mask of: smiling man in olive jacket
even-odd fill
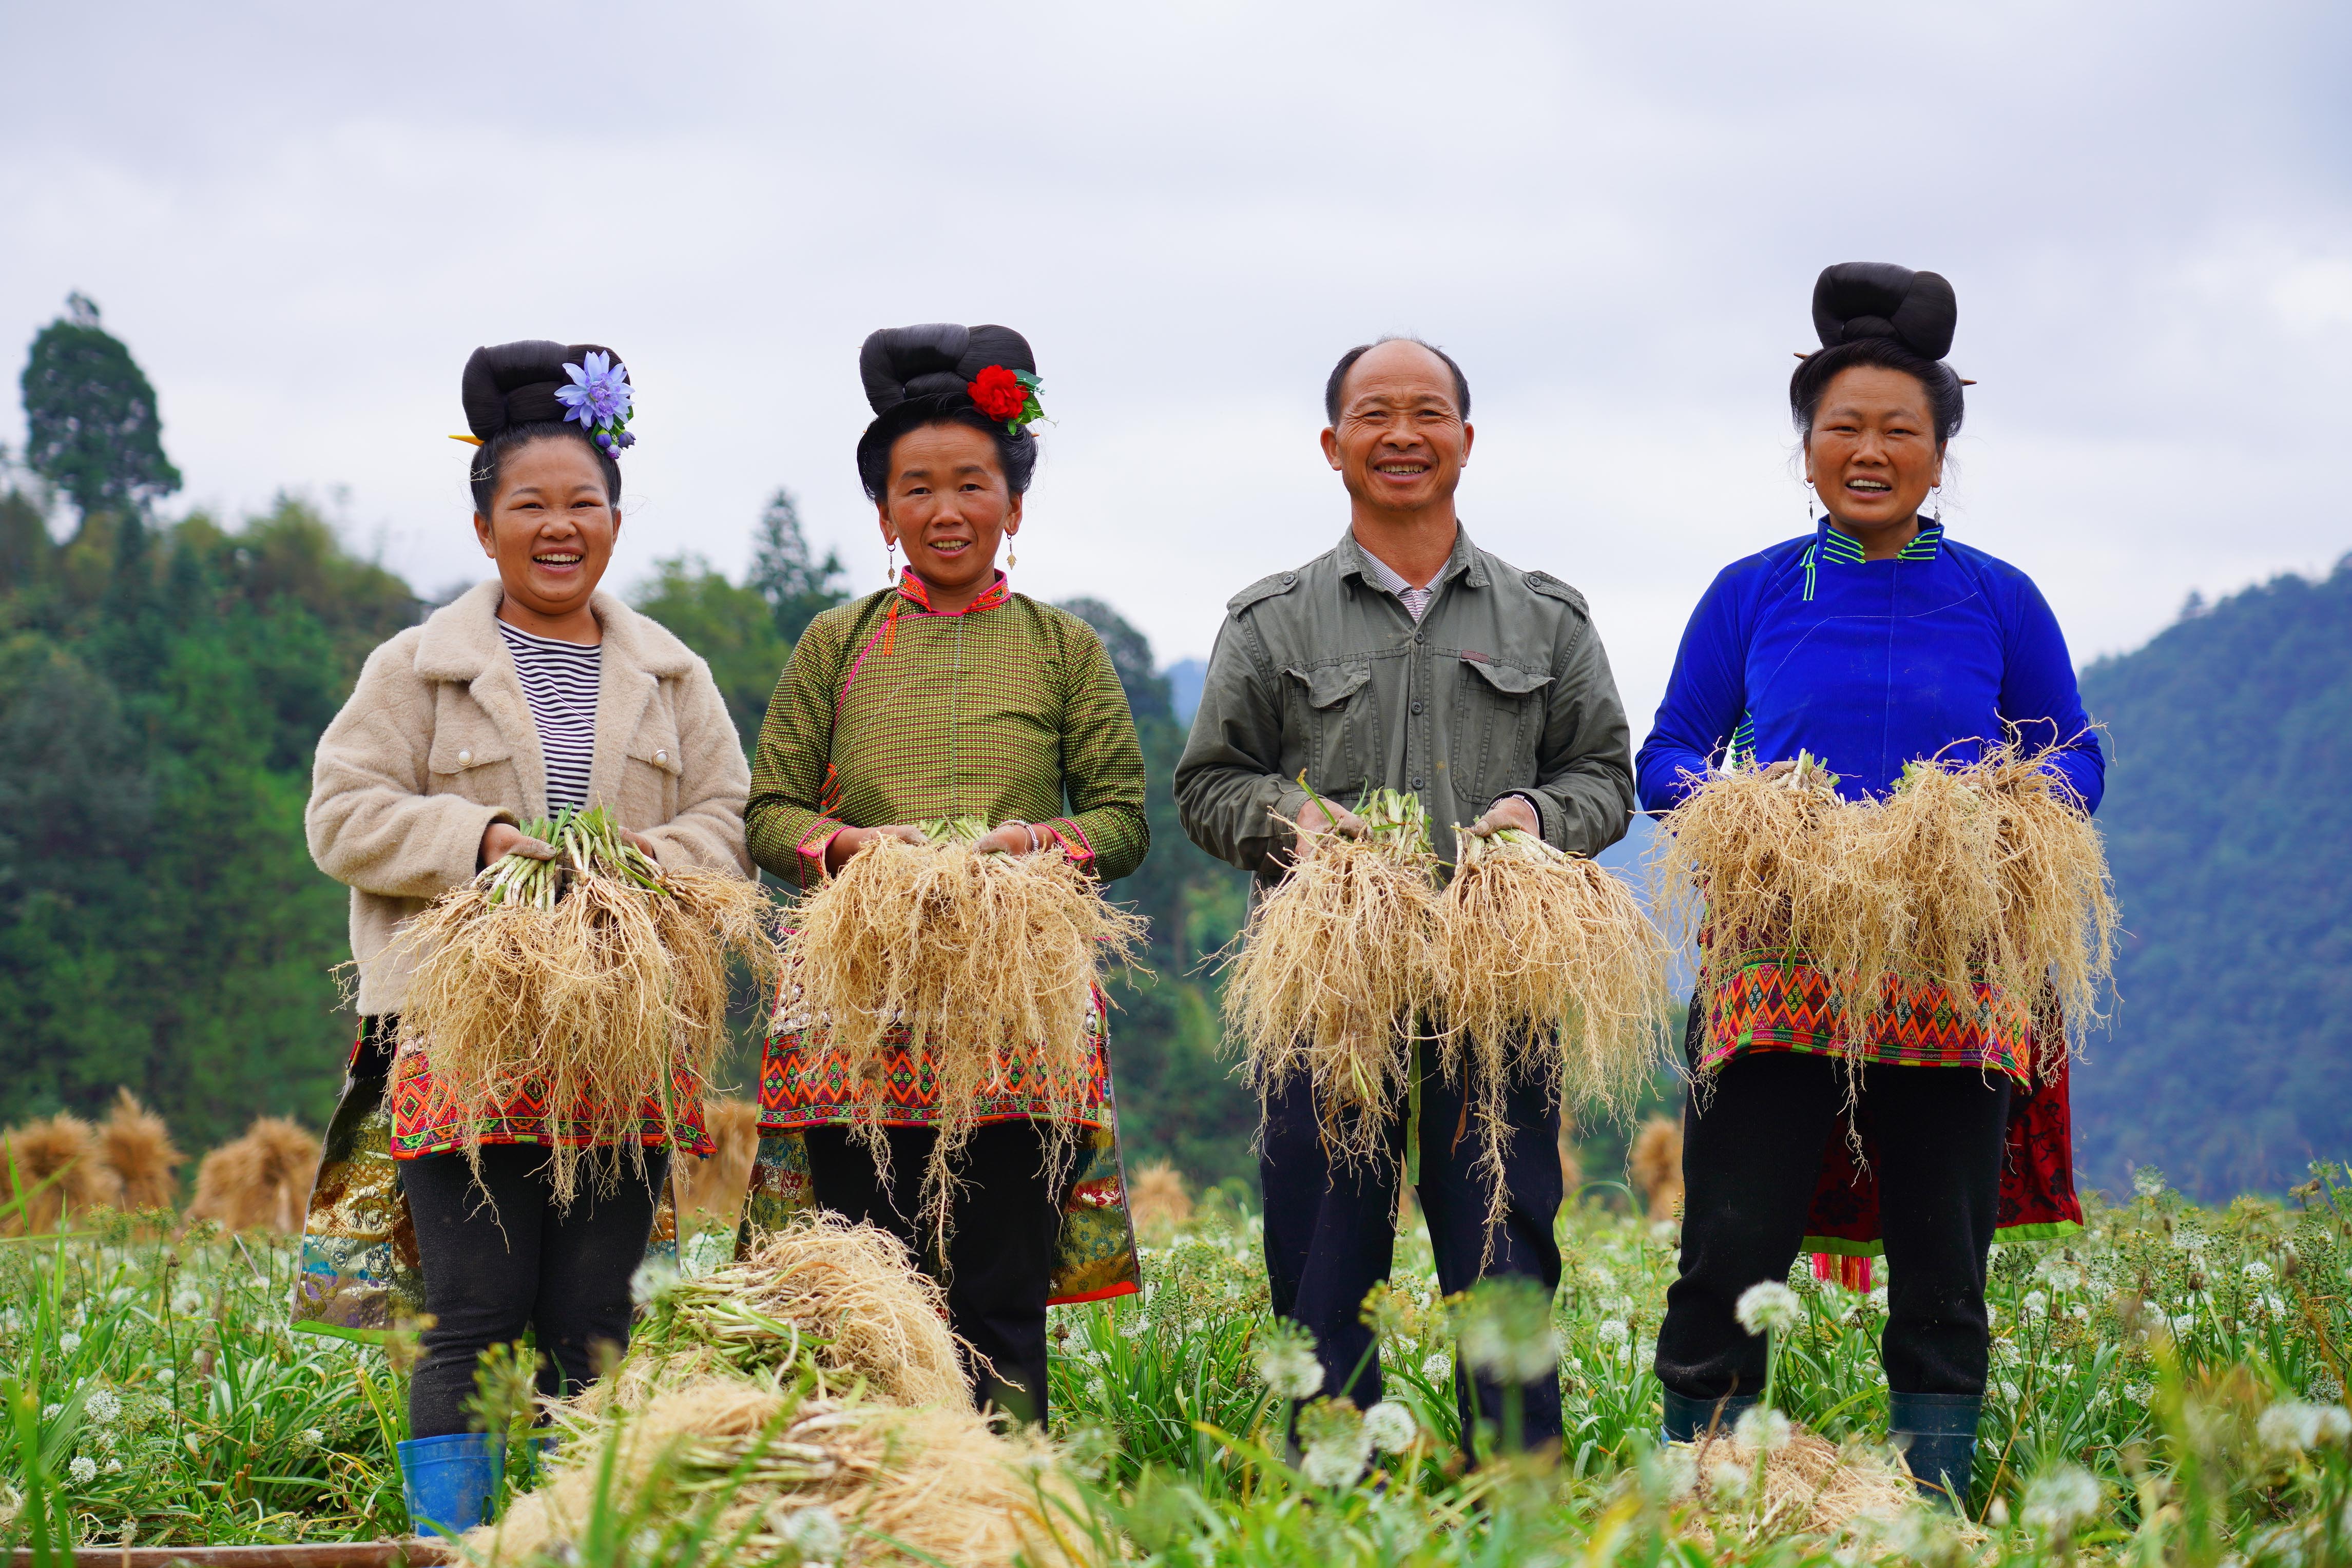
[[[1475,834],[1517,826],[1570,853],[1594,854],[1623,836],[1634,804],[1628,727],[1604,652],[1578,591],[1543,572],[1519,570],[1474,545],[1454,515],[1454,493],[1473,444],[1466,382],[1449,355],[1403,338],[1352,350],[1328,382],[1323,451],[1350,495],[1350,527],[1335,548],[1300,569],[1264,578],[1230,600],[1174,788],[1185,830],[1206,851],[1255,873],[1261,895],[1283,876],[1301,827],[1362,832],[1344,804],[1380,786],[1414,793],[1428,810],[1440,857],[1454,858],[1456,822]],[[1365,1293],[1390,1272],[1405,1125],[1401,1110],[1389,1134],[1398,1161],[1351,1170],[1330,1160],[1318,1134],[1314,1087],[1296,1079],[1265,1097],[1259,1145],[1273,1311],[1315,1333],[1328,1393],[1369,1407],[1381,1394],[1377,1353],[1359,1314]],[[1510,1086],[1506,1216],[1489,1233],[1486,1182],[1475,1173],[1465,1085],[1437,1074],[1423,1051],[1417,1193],[1430,1226],[1443,1290],[1461,1291],[1485,1274],[1523,1276],[1556,1291],[1561,1266],[1552,1226],[1563,1196],[1556,1087],[1533,1075]],[[1561,1435],[1557,1377],[1527,1389],[1523,1429],[1531,1447]],[[1475,1415],[1501,1421],[1500,1392],[1455,1371],[1466,1445]],[[1301,772],[1337,818],[1329,817],[1298,781]]]

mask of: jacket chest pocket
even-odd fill
[[[1305,736],[1308,779],[1320,789],[1343,797],[1346,805],[1372,779],[1380,752],[1379,721],[1371,688],[1371,664],[1366,660],[1307,668],[1296,666],[1286,671],[1286,688],[1296,732]]]
[[[1469,768],[1467,779],[1457,773],[1456,789],[1480,801],[1500,790],[1534,782],[1535,750],[1540,736],[1550,674],[1505,664],[1460,659],[1454,710],[1454,753],[1456,769]]]
[[[468,734],[465,726],[454,733],[437,727],[427,758],[427,794],[457,794],[479,804],[515,805],[511,747],[497,735]]]

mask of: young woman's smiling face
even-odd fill
[[[474,515],[478,538],[497,565],[507,599],[547,622],[563,621],[585,609],[611,559],[620,524],[595,455],[583,441],[563,436],[534,440],[505,455],[489,516]]]
[[[1839,372],[1823,391],[1805,442],[1805,476],[1840,530],[1862,540],[1894,528],[1907,532],[1930,490],[1939,484],[1943,459],[1926,389],[1913,374],[1874,366],[1857,366]]]
[[[906,553],[908,564],[932,589],[944,591],[949,602],[975,596],[992,580],[1001,542],[1020,528],[1023,500],[1010,490],[993,437],[964,423],[950,423],[921,426],[899,436],[892,445],[887,490],[877,507],[885,542],[896,542]]]

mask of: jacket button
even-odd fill
[[[1412,713],[1418,715],[1423,711],[1423,703],[1416,699],[1412,705],[1411,709]]]
[[[1286,586],[1295,584],[1297,575],[1293,572],[1286,572],[1282,580]]]
[[[1411,788],[1417,792],[1424,788],[1424,780],[1417,777],[1411,781]]]
[[[666,749],[657,749],[654,754],[654,761],[658,764],[667,763],[667,756]]]
[[[461,749],[457,755],[457,760],[461,766],[470,765],[471,759],[471,752],[467,749]]]

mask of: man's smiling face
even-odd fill
[[[1354,498],[1380,509],[1412,514],[1451,499],[1472,445],[1473,429],[1462,417],[1452,371],[1442,359],[1417,342],[1396,340],[1375,345],[1349,368],[1341,387],[1339,423],[1322,434],[1325,454]]]

